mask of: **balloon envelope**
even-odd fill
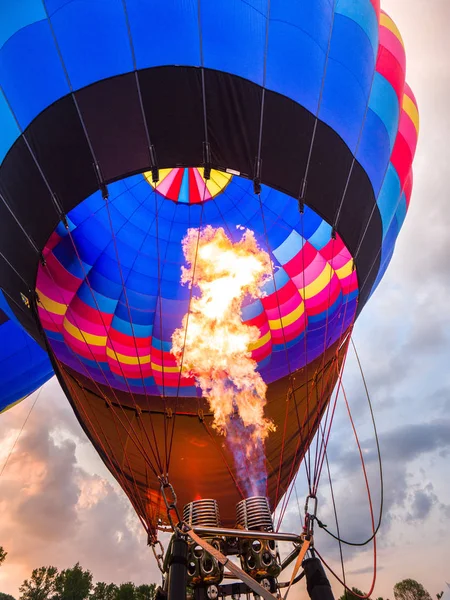
[[[200,496],[218,498],[224,524],[234,524],[234,504],[243,494],[228,447],[212,426],[213,416],[193,377],[183,377],[171,349],[171,337],[190,308],[191,291],[179,282],[184,259],[181,241],[190,227],[219,226],[236,242],[248,227],[274,263],[274,276],[258,300],[246,298],[241,314],[242,321],[259,329],[259,340],[249,349],[268,388],[266,414],[278,427],[267,439],[268,494],[274,508],[291,482],[328,403],[342,363],[353,323],[387,268],[409,204],[418,122],[416,101],[405,81],[405,54],[399,30],[375,0],[356,0],[331,3],[326,0],[232,2],[228,0],[193,2],[135,0],[85,3],[35,0],[20,8],[12,3],[2,17],[0,122],[5,133],[0,141],[0,284],[17,303],[13,307],[18,319],[35,338],[49,342],[60,381],[84,429],[150,530],[164,513],[159,492],[159,477],[169,476],[182,504]],[[25,297],[32,308],[17,308]]]

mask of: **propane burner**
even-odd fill
[[[188,585],[199,586],[203,589],[208,588],[207,596],[210,597],[211,588],[217,589],[216,585],[222,581],[223,575],[223,565],[218,562],[216,558],[207,553],[202,547],[190,541],[188,548],[187,565]],[[192,527],[205,527],[216,528],[220,527],[220,515],[217,501],[213,499],[199,499],[191,502],[183,507],[183,520]],[[223,551],[223,539],[218,536],[205,539],[217,550]]]
[[[247,530],[255,530],[271,532],[273,531],[273,522],[269,502],[267,498],[263,496],[254,496],[245,499],[239,502],[236,507],[237,526]]]
[[[242,569],[258,581],[266,581],[272,591],[276,591],[276,578],[281,571],[280,558],[276,542],[272,540],[256,539],[239,539],[239,552]],[[258,531],[273,532],[273,522],[268,498],[261,496],[255,496],[244,499],[236,505],[237,527],[250,531]]]
[[[199,526],[210,527],[220,527],[220,515],[217,501],[213,499],[202,499],[191,502],[183,507],[183,520],[193,527]]]

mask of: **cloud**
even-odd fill
[[[127,499],[97,459],[95,471],[103,471],[101,475],[89,472],[80,466],[77,454],[88,451],[88,443],[66,400],[56,384],[50,384],[32,413],[28,424],[18,442],[0,481],[0,541],[9,554],[0,574],[1,590],[17,596],[20,583],[30,575],[32,568],[51,563],[59,568],[71,567],[77,561],[92,571],[96,580],[120,582],[131,580],[137,583],[159,582],[159,575],[150,550],[147,546],[145,532],[132,511]],[[16,431],[30,405],[28,401],[0,421],[0,435],[12,427]]]

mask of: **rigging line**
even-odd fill
[[[155,157],[152,152],[152,147],[146,114],[145,113],[143,100],[137,66],[136,54],[133,40],[127,5],[127,0],[122,0],[122,4],[124,11],[129,42],[133,65],[136,86],[142,118],[143,119],[144,129],[146,137],[151,167],[156,167],[155,161]]]
[[[322,104],[323,94],[328,66],[328,62],[330,53],[332,35],[333,31],[336,7],[336,0],[333,0],[333,4],[332,13],[330,21],[330,26],[327,44],[327,48],[320,88],[319,97],[315,117],[312,135],[304,175],[303,181],[307,182],[314,144],[319,117],[320,109]],[[303,182],[300,183],[301,187],[299,191],[299,198],[301,195]]]
[[[159,304],[159,322],[160,320],[159,342],[161,357],[162,392],[164,401],[164,405],[166,409],[165,373],[163,337],[162,314],[162,287],[161,283],[162,275],[160,250],[159,231],[159,219],[158,196],[155,185],[153,192],[155,209],[156,248],[157,254],[157,275],[158,279],[157,298],[157,305],[155,308],[155,316]],[[167,436],[168,432],[167,417],[164,417],[164,438],[165,460],[165,472],[168,473],[168,455]],[[168,245],[167,243],[165,260],[166,258]],[[152,355],[152,348],[149,349]],[[153,337],[152,339],[152,347],[153,345]],[[173,221],[171,227],[173,226]]]
[[[326,533],[338,541],[346,545],[353,546],[363,546],[369,543],[379,531],[382,521],[384,501],[384,480],[382,463],[378,432],[371,399],[365,377],[353,339],[353,338],[350,339],[359,366],[363,381],[370,411],[371,417],[376,443],[380,477],[380,508],[377,525],[373,534],[368,539],[363,542],[357,543],[347,541],[341,538],[339,530],[337,531],[337,535],[335,535],[326,528],[323,529]]]
[[[322,441],[320,462],[318,464],[318,471],[317,471],[313,486],[313,493],[316,494],[317,492],[324,461],[323,449],[327,449],[326,448],[328,444],[335,413],[338,398],[340,390],[342,387],[342,377],[343,371],[345,367],[347,356],[348,351],[348,347],[347,347],[340,367],[337,363],[336,368],[338,371],[338,383],[335,394],[335,398],[332,411],[331,411],[330,422],[328,428],[326,439]],[[327,425],[327,421],[325,424],[325,430]]]
[[[82,402],[78,402],[76,406],[80,407],[90,425],[92,430],[96,437],[98,442],[102,449],[104,457],[106,457],[111,466],[110,470],[120,484],[136,512],[142,524],[145,526],[137,508],[136,500],[139,496],[137,483],[135,482],[136,497],[128,486],[129,479],[126,476],[123,468],[120,464],[110,443],[99,421],[95,411],[92,408],[92,412],[95,417],[99,429],[109,448],[109,453],[107,452],[98,432]],[[69,373],[66,380],[68,385],[71,388],[72,398],[79,399],[72,385]],[[88,406],[90,403],[88,399],[84,388],[80,386],[79,382],[74,378],[81,390]],[[117,424],[113,418],[118,436]],[[114,460],[110,456],[112,453]]]
[[[70,78],[62,53],[60,46],[58,42],[51,18],[50,17],[46,4],[46,0],[42,0],[42,3],[55,46],[56,51],[60,60],[61,66],[76,110],[90,151],[95,164],[95,166],[99,164],[96,156],[81,112]]]
[[[279,525],[280,527],[288,505],[292,491],[292,485],[287,495],[283,501],[283,506],[280,512]],[[297,447],[295,456],[292,464],[290,473],[289,478],[293,476],[292,484],[295,484],[298,474],[298,470],[293,477],[296,459],[299,448],[300,440],[298,441]],[[334,358],[327,363],[330,368],[327,375],[327,380],[330,380],[333,370],[336,359]],[[300,457],[299,465],[306,453],[306,449]],[[322,373],[322,378],[324,377],[324,373],[325,367],[319,371]],[[318,424],[318,420],[316,424],[313,429],[317,431]],[[309,419],[314,416],[312,413],[309,417]],[[313,488],[310,493],[315,493]],[[312,381],[315,379],[316,375],[314,375]],[[305,464],[305,469],[306,467],[306,461]]]
[[[291,466],[291,468],[288,479],[292,478],[288,492],[283,500],[283,504],[280,512],[278,528],[282,526],[281,525],[291,497],[293,486],[294,486],[298,476],[298,470],[302,460],[305,456],[307,451],[300,439],[297,443],[296,451]],[[304,425],[307,417],[309,423],[314,418],[314,424],[312,428],[313,434],[314,434],[318,427],[320,421],[321,415],[315,417],[314,412],[304,414],[305,418]],[[331,359],[325,368],[320,371],[322,379],[325,377],[324,372],[326,367],[328,370],[327,376],[327,381],[330,380],[333,370],[335,359]],[[312,381],[317,377],[314,374]],[[329,385],[327,382],[327,390],[329,389]],[[314,493],[312,489],[310,494]],[[300,447],[302,449],[299,454]],[[298,456],[298,464],[296,464],[297,460]],[[305,471],[306,469],[306,461],[305,464]]]
[[[46,384],[45,382],[42,387],[38,391],[36,397],[33,402],[28,413],[10,450],[0,472],[0,478],[1,478],[11,457],[18,442],[27,423],[32,412]],[[31,395],[31,394],[24,399],[24,400]]]
[[[116,236],[113,225],[108,198],[106,198],[105,201],[109,224],[115,252],[117,264],[122,286],[122,289],[128,314],[131,330],[134,345],[138,362],[143,389],[149,410],[150,410],[150,406],[142,368],[141,360],[137,343],[130,306],[126,289],[126,285],[128,278],[125,280],[121,263]],[[158,462],[162,471],[162,465],[152,418],[150,413],[150,421]],[[135,260],[136,260],[139,253],[147,236],[146,235],[136,255]],[[150,444],[147,431],[145,433],[148,443]],[[129,273],[131,273],[132,266]],[[119,305],[120,300],[119,298],[118,303]]]
[[[333,223],[333,230],[337,229],[342,209],[347,193],[354,167],[354,166],[357,161],[356,157],[358,153],[366,123],[366,118],[368,113],[370,100],[376,73],[377,73],[376,66],[377,57],[375,57],[374,62],[373,72],[366,102],[364,114],[362,119],[357,141],[353,155],[349,171],[340,202]]]
[[[85,265],[81,259],[77,246],[70,230],[68,230],[68,235],[71,241],[74,250],[83,273],[83,281],[87,284],[92,298],[94,302],[99,316],[106,334],[107,342],[109,341],[122,376],[125,382],[129,393],[138,411],[138,405],[135,398],[128,381],[124,374],[122,366],[118,358],[118,355],[115,349],[114,344],[110,336],[108,327],[107,327],[101,311],[96,297],[90,283],[88,275],[89,275],[86,271]],[[157,456],[151,444],[149,443],[150,448],[154,457],[156,464],[160,470],[161,466]],[[81,331],[77,324],[78,329]],[[110,386],[112,388],[111,383]]]
[[[336,529],[338,533],[338,537],[340,537],[340,531],[338,515],[333,486],[330,467],[329,463],[327,450],[325,450],[325,457],[327,469],[328,478],[329,482],[332,501],[333,507],[334,516],[336,525]],[[338,541],[339,545],[340,563],[341,563],[342,577],[345,585],[346,582],[345,565],[344,561],[342,543],[340,539]]]
[[[281,325],[282,336],[283,338],[285,355],[289,373],[289,377],[292,378],[292,370],[284,327],[279,300],[279,291],[277,287],[273,262],[274,261],[270,260],[272,278],[278,310],[279,321]],[[261,196],[261,192],[258,195],[259,204],[264,232],[264,236],[267,250],[269,257],[272,255],[266,224]],[[295,389],[293,389],[294,401],[296,408],[297,413],[298,411],[297,403],[295,395]],[[281,477],[281,462],[280,467],[279,477]],[[279,501],[277,497],[275,501]]]
[[[333,31],[336,6],[336,0],[333,0],[333,5],[327,44],[327,48],[323,71],[319,96],[314,123],[303,180],[300,184],[299,197],[307,190],[303,188],[306,184],[309,171],[318,123],[319,114],[322,103],[323,95],[330,52],[332,35]],[[305,376],[307,380],[308,374],[307,344],[308,324],[305,299],[302,297],[305,307],[305,331],[304,342],[305,364]],[[308,482],[309,491],[311,491],[311,455],[310,446],[308,446],[307,453],[308,468],[306,473]],[[302,232],[302,236],[304,243],[308,243],[304,235],[304,209],[301,213]],[[304,252],[302,252],[303,272],[303,291],[305,288],[305,279]],[[306,398],[307,410],[309,413],[309,389]]]
[[[309,438],[304,440],[301,432],[304,426],[314,418],[314,412],[305,411],[305,416],[302,424],[299,428],[300,436],[297,442],[295,453],[291,465],[288,477],[288,480],[290,480],[289,487],[281,505],[279,519],[278,518],[277,530],[281,527],[282,521],[291,497],[292,491],[292,486],[294,485],[298,475],[298,470],[302,461],[306,455]],[[329,368],[328,377],[331,376],[333,360],[328,365]],[[304,464],[305,466],[305,471],[307,471],[307,464],[305,460]],[[309,385],[309,380],[306,383],[307,390]],[[325,369],[324,368],[321,372],[323,378],[323,373]],[[310,380],[314,381],[316,375]],[[314,430],[316,426],[313,426],[313,432]]]
[[[77,320],[70,306],[68,306],[59,288],[54,281],[52,273],[47,267],[50,276],[61,296],[63,303],[66,307],[66,314],[70,311],[76,327],[78,328],[85,344],[98,368],[103,376],[105,381],[105,386],[109,387],[113,396],[116,400],[118,406],[121,406],[120,402],[114,389],[109,382],[101,366],[86,339],[83,332],[77,324]],[[86,374],[86,378],[94,383],[100,394],[108,406],[111,402],[108,397],[103,393],[96,380],[91,375],[87,367],[78,354],[73,349],[69,344],[67,346]],[[38,300],[38,302],[46,312],[55,329],[60,335],[64,337],[64,332],[60,329],[64,325],[59,326],[55,321],[51,312]],[[144,448],[143,447],[140,451],[145,460],[150,460]],[[154,472],[157,477],[157,471],[150,462],[151,467],[154,471]],[[122,409],[122,411],[128,421],[126,412]],[[128,420],[129,427],[133,429],[131,424]],[[122,423],[121,424],[125,431],[127,430]],[[50,350],[52,345],[48,344]],[[139,448],[138,444],[135,445]]]
[[[349,302],[349,293],[346,296],[342,318],[340,336],[339,334],[338,342],[337,357],[339,352],[343,338],[347,334],[344,330]],[[317,473],[318,466],[321,462],[318,462],[317,451],[319,451],[319,456],[323,450],[317,446],[316,449],[316,455],[314,476],[313,489],[316,488],[317,491],[318,480]],[[346,330],[350,332],[354,323],[356,312],[355,310],[350,327]],[[328,409],[326,414],[325,425],[325,429],[328,420],[329,410],[330,404],[328,404]],[[342,310],[342,305],[339,309]],[[319,436],[315,439],[318,440]],[[338,312],[335,314],[339,314]],[[342,284],[341,289],[342,291]],[[323,457],[322,462],[323,464]]]
[[[184,362],[186,341],[192,302],[195,278],[201,231],[203,221],[204,207],[207,186],[205,181],[201,206],[195,255],[194,258],[194,262],[192,270],[192,277],[189,295],[188,310],[186,316],[186,324],[184,334],[183,350],[182,350],[176,396],[175,409],[172,421],[172,425],[169,449],[169,458],[168,463],[170,463],[171,453],[172,449],[176,418],[176,411],[179,399],[179,395],[181,386],[182,371]]]
[[[328,266],[330,271],[330,275],[328,283],[328,296],[325,326],[323,348],[322,352],[323,354],[323,367],[325,363],[325,356],[326,350],[328,346],[328,331],[330,316],[331,284],[335,272],[331,263],[334,257],[334,250],[336,239],[335,237],[331,237],[331,253],[332,257],[329,262],[325,257],[324,258],[319,250],[318,252],[322,258],[326,261],[326,265]],[[318,441],[320,437],[316,436],[316,444],[314,464],[314,475],[316,470],[316,466],[318,449]],[[316,404],[317,409],[316,410],[318,416],[320,412],[320,406]],[[323,394],[323,388],[322,391]]]
[[[370,597],[374,589],[376,581],[376,566],[377,562],[376,549],[374,552],[374,567],[372,583],[369,591],[367,594],[363,595],[358,594],[349,587],[347,585],[335,572],[328,564],[315,546],[315,552],[325,566],[336,579],[352,596],[360,599],[361,600],[370,600]]]

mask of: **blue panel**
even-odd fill
[[[299,251],[303,248],[304,240],[301,235],[294,230],[291,233],[279,247],[273,250],[273,253],[277,259],[281,264],[285,264],[290,261],[293,257],[297,255]]]
[[[391,84],[379,73],[375,73],[374,80],[369,102],[369,106],[378,116],[383,123],[388,133],[390,141],[390,148],[392,152],[397,134],[399,121],[399,106],[397,94]]]
[[[0,48],[6,43],[8,39],[14,35],[18,30],[38,21],[46,19],[46,15],[42,0],[0,0]]]
[[[204,62],[205,67],[224,71],[243,77],[261,85],[263,84],[264,60],[264,54],[266,35],[266,18],[267,0],[261,0],[252,6],[248,3],[240,0],[216,0],[212,2],[201,2],[201,20]]]
[[[314,2],[286,2],[282,0],[272,0],[271,4],[266,84],[268,88],[283,94],[293,99],[315,114],[317,109],[324,69],[332,16],[332,5],[326,0],[318,0]]]
[[[390,157],[391,153],[390,143],[388,133],[383,123],[377,115],[369,108],[366,117],[363,132],[357,154],[357,158],[365,170],[371,181],[376,197],[379,193]]]
[[[390,162],[385,177],[377,202],[383,225],[383,237],[385,237],[395,213],[400,199],[401,189],[400,181],[397,173],[393,165]]]
[[[74,1],[65,4],[56,12],[50,16],[72,86],[75,90],[101,79],[131,71],[133,66],[130,44],[123,5],[120,0],[91,0],[87,2]]]
[[[156,66],[167,65],[200,66],[200,44],[198,30],[198,0],[134,0],[127,0],[127,6],[137,65],[139,69]]]
[[[20,134],[20,130],[11,112],[4,96],[0,89],[0,121],[1,125],[0,146],[0,163],[2,162],[8,151]]]
[[[344,140],[352,151],[355,151],[362,126],[372,82],[375,65],[371,45],[366,35],[354,21],[337,14],[335,18],[326,78],[319,117],[332,127]]]
[[[68,86],[52,35],[50,27],[47,21],[40,21],[20,31],[4,45],[0,52],[0,83],[22,129],[25,129],[36,116],[49,105],[69,92]]]
[[[9,319],[0,324],[0,412],[37,389],[47,381],[54,373],[46,353],[40,347],[20,326],[0,290],[0,309]]]
[[[376,59],[378,48],[378,20],[373,6],[370,0],[337,0],[336,10],[336,14],[340,14],[356,22],[361,28],[367,36],[371,43],[374,59]]]

